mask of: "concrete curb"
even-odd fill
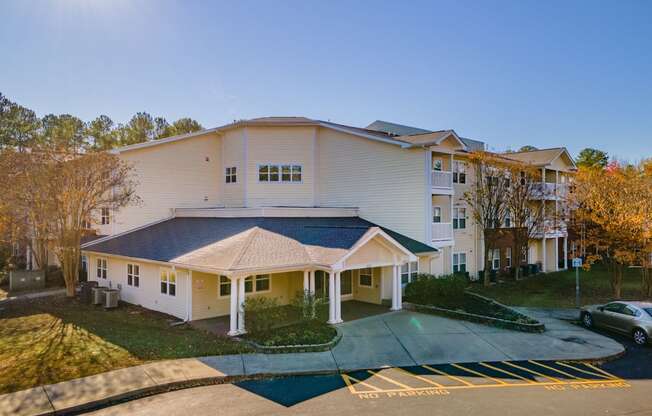
[[[277,346],[267,346],[259,344],[252,340],[243,339],[244,342],[248,344],[258,352],[260,353],[269,354],[295,353],[312,352],[320,352],[329,351],[339,343],[343,336],[343,334],[339,328],[332,326],[335,329],[336,333],[332,340],[326,343],[318,344],[289,345]]]

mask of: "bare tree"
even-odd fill
[[[474,220],[481,230],[484,241],[484,285],[488,286],[490,282],[491,259],[489,255],[505,232],[500,227],[507,213],[507,196],[510,184],[510,170],[505,168],[505,160],[499,156],[485,151],[478,151],[471,154],[470,159],[475,175],[475,180],[471,186],[471,189],[464,194],[463,198],[469,206]]]

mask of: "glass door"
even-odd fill
[[[317,298],[328,299],[329,289],[329,280],[325,272],[319,270],[315,272],[315,295]]]

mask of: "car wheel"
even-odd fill
[[[644,345],[647,343],[648,337],[645,331],[639,328],[636,328],[633,332],[632,336],[634,341],[637,345]]]
[[[593,326],[593,319],[591,314],[587,312],[585,312],[582,317],[582,321],[583,325],[587,328],[592,328]]]

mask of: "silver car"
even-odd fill
[[[602,305],[590,305],[582,308],[580,317],[582,322],[585,327],[590,328],[594,326],[623,333],[632,337],[635,343],[639,345],[646,344],[652,335],[652,303],[646,302],[615,301]]]

